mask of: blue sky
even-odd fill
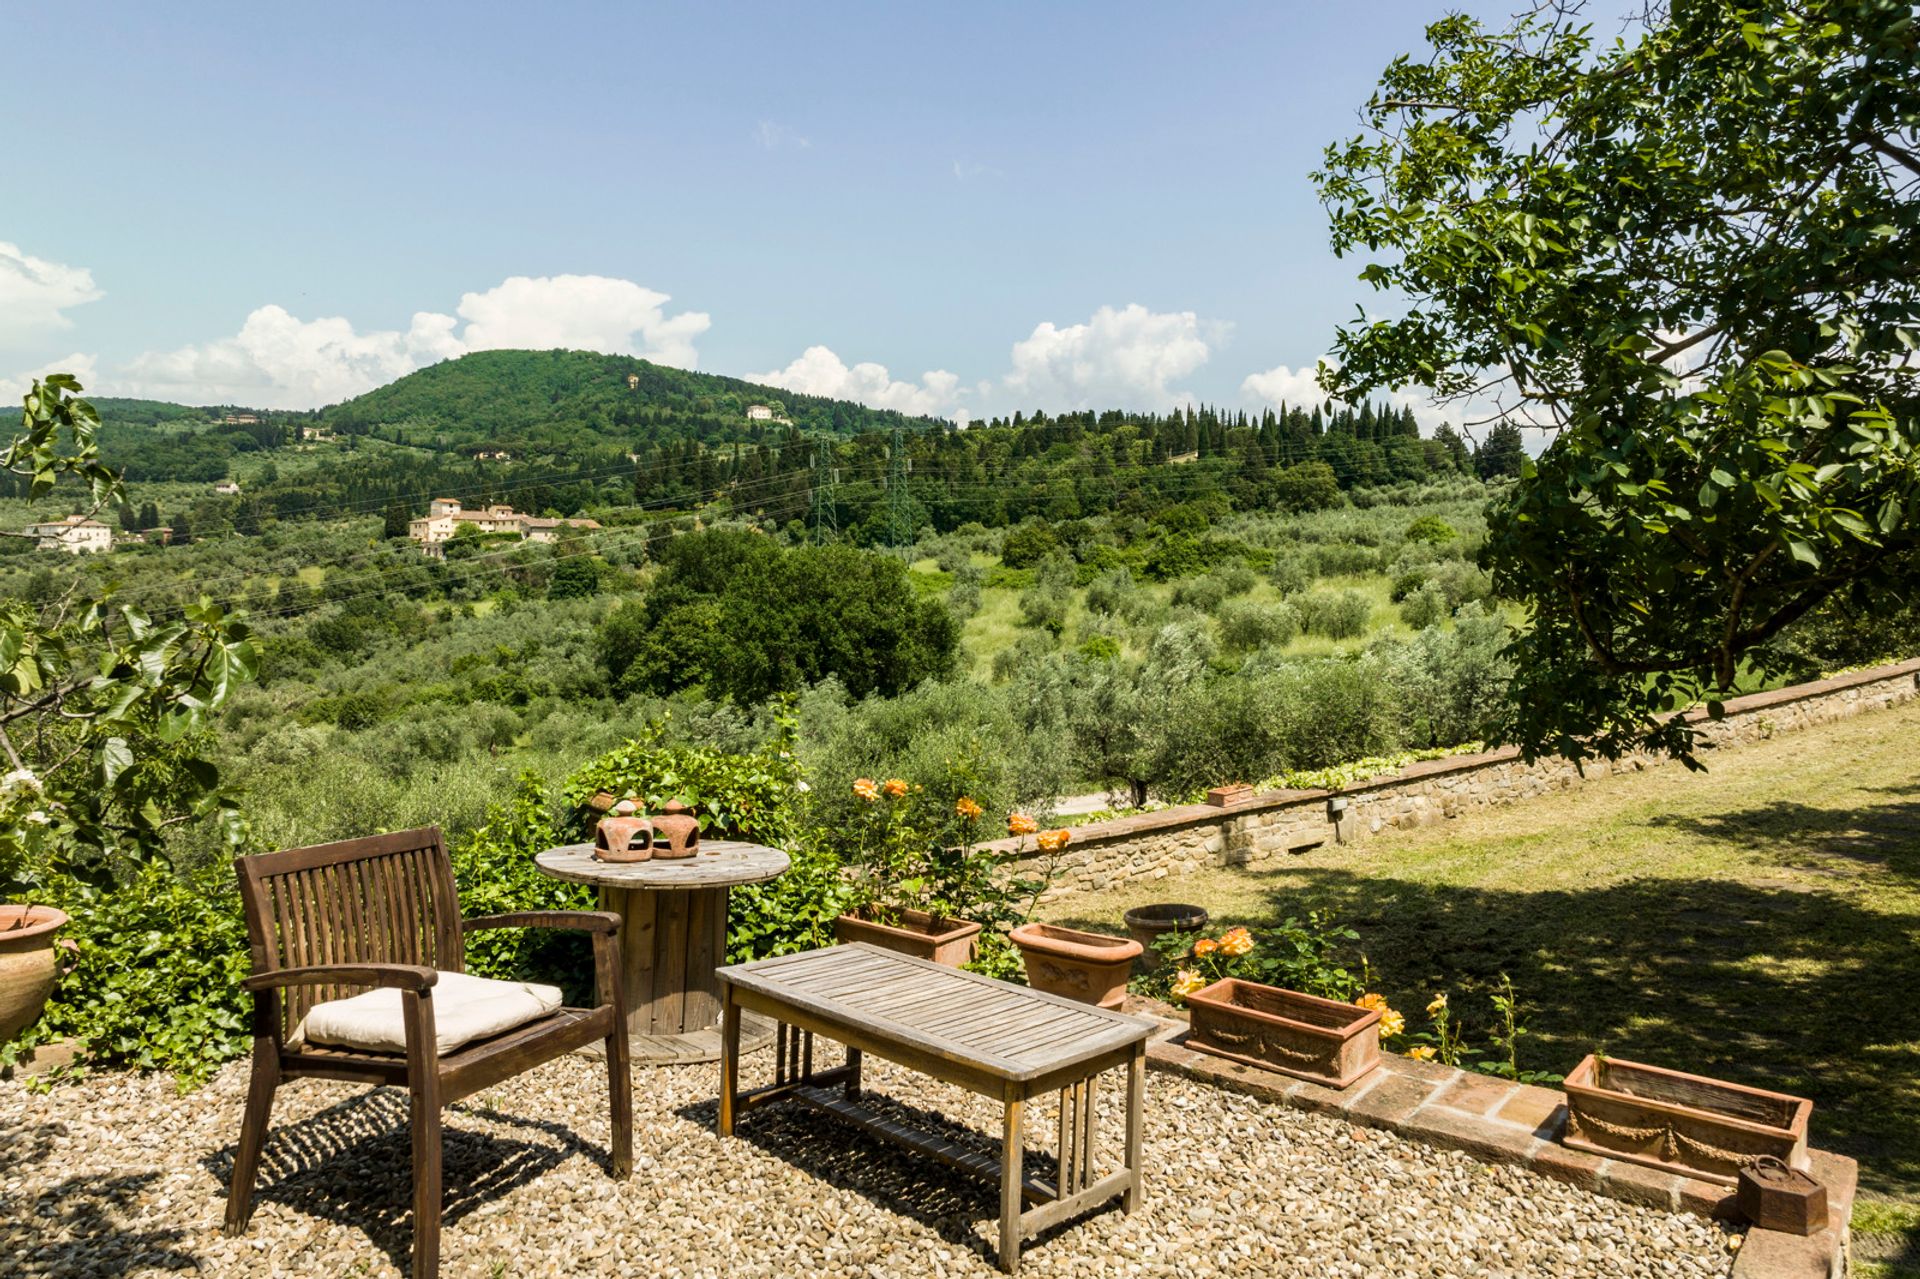
[[[489,345],[587,345],[939,414],[1090,405],[1153,408],[1189,398],[1238,405],[1301,392],[1335,325],[1368,298],[1351,263],[1333,259],[1308,175],[1326,142],[1348,135],[1380,69],[1442,11],[1436,0],[1315,4],[623,5],[8,5],[0,30],[12,55],[0,94],[12,165],[0,192],[0,390],[51,363],[76,362],[99,392],[303,407],[342,398],[435,358]]]

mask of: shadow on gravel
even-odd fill
[[[304,1120],[270,1128],[254,1193],[255,1212],[269,1202],[360,1230],[404,1272],[409,1268],[412,1242],[410,1105],[400,1089],[378,1088],[336,1104]],[[566,1125],[491,1109],[467,1101],[443,1111],[443,1227],[536,1179],[577,1153],[605,1168],[610,1158],[605,1150],[586,1144]],[[237,1130],[235,1140],[201,1161],[224,1187],[230,1185]],[[525,1131],[527,1140],[476,1130],[465,1125],[477,1116],[494,1125]]]
[[[115,1274],[143,1271],[191,1271],[199,1269],[183,1229],[135,1229],[129,1225],[137,1205],[152,1192],[160,1176],[155,1172],[117,1176],[85,1175],[66,1178],[28,1196],[6,1187],[27,1179],[26,1174],[55,1160],[56,1140],[66,1135],[66,1124],[57,1122],[0,1125],[0,1274],[34,1276],[66,1276],[97,1267],[103,1259],[112,1261]],[[60,1238],[80,1241],[88,1259],[83,1263],[64,1256]]]
[[[992,1264],[997,1257],[999,1199],[997,1186],[965,1174],[931,1158],[904,1148],[790,1098],[742,1116],[735,1127],[736,1138],[832,1186],[853,1191],[883,1210],[916,1219],[954,1246],[970,1249]],[[861,1103],[881,1118],[998,1158],[1000,1141],[937,1112],[896,1101],[870,1089],[862,1093]],[[1055,1155],[1027,1148],[1023,1157],[1025,1177],[1049,1180],[1059,1175]],[[1044,1244],[1089,1217],[1118,1209],[1118,1200],[1027,1238],[1022,1249]],[[676,1112],[687,1121],[711,1132],[717,1120],[717,1101],[707,1101],[682,1107]],[[1103,1155],[1118,1167],[1111,1129],[1103,1140]]]

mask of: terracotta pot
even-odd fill
[[[611,792],[599,791],[589,797],[585,806],[597,813],[607,813],[616,805],[618,799]]]
[[[1143,947],[1138,966],[1144,973],[1156,970],[1162,958],[1155,949],[1155,942],[1168,932],[1197,933],[1205,929],[1209,921],[1209,913],[1202,907],[1186,904],[1166,903],[1143,906],[1125,912],[1123,919],[1130,936]]]
[[[925,912],[909,909],[895,912],[899,925],[882,923],[853,914],[839,915],[835,921],[836,938],[840,943],[865,942],[899,953],[954,967],[962,966],[972,957],[974,946],[982,927],[978,922],[950,919],[934,919]]]
[[[1810,1100],[1615,1058],[1600,1060],[1590,1054],[1567,1076],[1563,1086],[1568,1098],[1568,1119],[1562,1142],[1570,1148],[1734,1186],[1742,1165],[1769,1155],[1798,1170],[1808,1168],[1807,1136],[1812,1104]]]
[[[1230,783],[1209,789],[1205,797],[1205,803],[1217,807],[1227,807],[1251,800],[1254,794],[1253,787],[1247,783]]]
[[[700,833],[698,820],[684,803],[673,799],[665,805],[662,813],[651,818],[655,838],[653,853],[654,858],[680,858],[692,856],[699,851]]]
[[[1187,997],[1192,1026],[1187,1046],[1226,1058],[1292,1075],[1335,1088],[1346,1088],[1380,1065],[1379,1011],[1239,979],[1224,978]]]
[[[595,829],[595,859],[611,863],[629,863],[650,860],[654,854],[654,827],[651,819],[635,816],[609,816],[600,820]]]
[[[1139,942],[1037,922],[1029,922],[1011,930],[1010,938],[1021,951],[1028,982],[1034,989],[1117,1011],[1122,1006],[1134,960],[1143,952]]]
[[[53,988],[58,968],[54,933],[68,922],[68,915],[52,907],[0,903],[0,1042],[5,1042],[38,1019]]]

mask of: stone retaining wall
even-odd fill
[[[1476,809],[1517,802],[1571,787],[1584,780],[1581,772],[1565,760],[1542,758],[1528,765],[1515,748],[1422,762],[1337,792],[1320,790],[1263,792],[1226,806],[1187,805],[1076,827],[1070,847],[1051,864],[1052,886],[1043,900],[1130,883],[1164,879],[1215,866],[1255,866],[1333,842],[1351,842],[1389,827],[1429,824]],[[1722,719],[1713,722],[1702,709],[1687,714],[1699,727],[1699,749],[1704,753],[1769,739],[1774,735],[1908,702],[1920,695],[1920,659],[1726,701]],[[1664,756],[1640,755],[1613,762],[1588,762],[1587,778],[1672,763]],[[1022,861],[1022,874],[1046,870],[1047,855],[1029,851]],[[987,847],[1015,852],[1016,841],[1000,840]]]

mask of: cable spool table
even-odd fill
[[[768,881],[790,869],[789,855],[777,849],[735,841],[703,841],[696,856],[628,863],[595,860],[591,843],[548,848],[534,858],[540,871],[556,879],[597,886],[601,907],[622,915],[622,973],[633,1059],[637,1063],[672,1064],[714,1061],[721,1055],[721,987],[715,969],[725,962],[729,888]],[[742,1028],[742,1052],[762,1047],[774,1037],[774,1023],[758,1018]]]

